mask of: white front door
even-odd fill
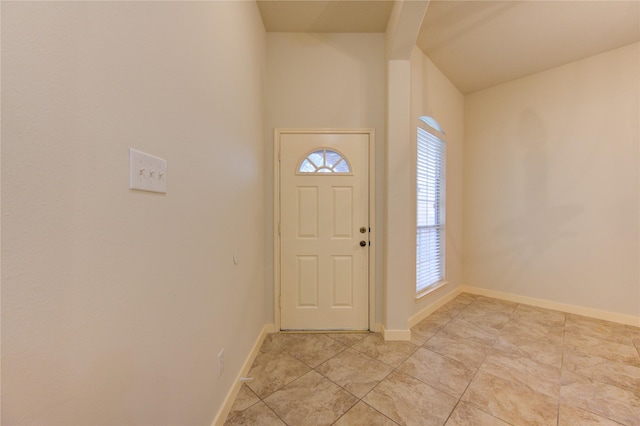
[[[369,155],[370,133],[301,133],[279,133],[280,165],[280,210],[281,330],[365,330],[369,328]]]

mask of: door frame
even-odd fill
[[[275,332],[281,331],[281,305],[280,301],[281,289],[281,256],[280,215],[280,135],[287,134],[363,134],[368,136],[369,142],[369,177],[368,181],[369,187],[369,226],[371,230],[369,234],[368,275],[369,298],[368,303],[368,329],[373,331],[376,317],[375,270],[376,237],[375,216],[375,132],[372,128],[341,129],[327,128],[312,128],[308,129],[300,128],[274,128],[274,153],[273,157],[274,171],[274,220],[273,224],[274,244],[274,310]]]

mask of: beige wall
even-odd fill
[[[400,79],[389,79],[404,89],[411,74],[411,116],[432,115],[447,132],[447,274],[450,285],[420,302],[404,287],[400,299],[383,307],[383,264],[414,266],[406,254],[415,243],[410,237],[393,240],[403,250],[377,251],[377,323],[387,307],[394,314],[392,329],[402,330],[408,318],[462,285],[462,248],[464,244],[464,284],[627,315],[640,316],[638,210],[638,44],[467,96],[462,96],[422,53],[415,50],[409,64],[385,60],[385,34],[265,34],[254,2],[49,2],[3,2],[2,55],[2,423],[93,424],[210,424],[265,323],[273,322],[273,127],[360,127],[376,129],[377,248],[383,248],[384,199],[410,201],[411,145],[394,145],[394,164],[407,165],[383,192],[391,172],[385,171],[385,67],[393,68]],[[160,195],[128,190],[128,151],[129,146],[168,159],[168,194]],[[214,357],[225,347],[225,373],[218,379]],[[392,205],[392,211],[406,220],[413,207]],[[235,252],[241,263],[232,265]]]
[[[416,303],[415,296],[415,250],[412,250],[412,260],[411,267],[413,272],[411,282],[414,287],[410,293],[408,314],[414,315],[458,288],[463,284],[462,278],[463,198],[463,150],[464,128],[464,97],[455,87],[419,49],[414,48],[411,59],[412,90],[411,111],[412,124],[411,137],[411,154],[410,161],[412,173],[411,181],[415,182],[416,147],[418,117],[426,115],[435,118],[444,130],[446,137],[446,224],[445,262],[447,286],[434,292]],[[413,201],[411,208],[411,223],[415,224],[415,201]],[[415,230],[409,243],[410,247],[415,247]],[[411,199],[415,200],[415,183],[412,183]]]
[[[383,330],[385,340],[409,340],[411,336],[408,319],[412,307],[407,301],[413,298],[415,291],[415,228],[414,224],[415,197],[412,180],[412,147],[416,147],[412,140],[412,114],[413,86],[411,57],[420,26],[429,2],[395,2],[385,36],[385,47],[387,63],[386,95],[386,119],[387,129],[385,149],[385,175],[384,226],[385,230],[384,261]]]
[[[464,278],[467,285],[630,316],[640,317],[638,206],[639,90],[639,45],[635,44],[469,95],[465,99],[464,202]]]
[[[264,324],[264,214],[263,65],[265,34],[255,2],[2,2],[2,424],[210,424]],[[168,159],[168,194],[160,195],[128,190],[128,150],[130,146]],[[215,358],[225,347],[225,373],[217,378]],[[233,252],[239,253],[239,266],[232,265]]]
[[[383,320],[385,339],[400,340],[409,340],[407,300],[412,293],[411,287],[413,286],[411,257],[414,250],[412,243],[412,236],[415,229],[411,223],[411,207],[413,203],[411,196],[411,131],[410,127],[411,117],[410,109],[411,99],[411,64],[409,59],[394,59],[387,62],[387,128],[385,156],[385,184],[384,218],[385,232],[384,257],[385,267],[384,271]]]
[[[384,306],[384,324],[389,338],[405,339],[409,337],[408,327],[415,317],[423,314],[429,307],[457,289],[462,283],[462,161],[464,97],[419,49],[414,48],[409,60],[391,59],[388,64],[388,94],[389,124],[389,134],[385,152],[386,168],[385,187],[386,191],[385,222],[387,226],[387,242],[385,246],[385,266],[386,282]],[[416,206],[415,181],[416,145],[418,118],[424,115],[434,116],[444,128],[447,135],[447,213],[446,274],[448,285],[417,301],[415,289],[415,241]]]
[[[376,160],[377,202],[376,211],[377,245],[382,248],[382,219],[385,118],[385,79],[384,34],[333,34],[267,33],[266,160],[266,186],[267,284],[266,292],[267,310],[273,319],[273,271],[271,265],[273,261],[273,128],[375,128],[376,146]],[[382,250],[377,250],[377,312],[381,312],[382,278]]]

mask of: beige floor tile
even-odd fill
[[[394,426],[398,424],[382,414],[363,402],[359,402],[340,418],[333,426]]]
[[[565,324],[566,314],[562,312],[547,309],[533,306],[520,304],[514,311],[511,316],[511,319],[517,321],[532,322],[540,324],[548,327],[563,328]]]
[[[603,340],[628,345],[633,345],[627,326],[607,321],[571,314],[567,314],[567,318],[564,330],[568,333],[578,335],[584,335],[597,338]]]
[[[550,345],[558,346],[562,346],[565,332],[562,328],[547,326],[533,322],[512,320],[507,323],[502,329],[500,335],[502,336],[509,335],[513,335],[532,340],[537,340]]]
[[[509,426],[509,424],[478,409],[471,404],[464,402],[460,402],[456,407],[445,425],[446,426]]]
[[[247,386],[261,398],[263,398],[306,373],[311,369],[308,366],[283,351],[271,351],[261,353],[257,356],[248,374],[254,380],[247,382]]]
[[[601,328],[611,332],[623,332],[628,331],[629,325],[619,323],[601,319],[580,315],[576,314],[566,313],[567,322],[572,323],[579,323],[592,326],[596,328]]]
[[[490,310],[496,312],[510,314],[518,307],[518,303],[509,301],[492,298],[484,296],[478,296],[468,307],[478,307],[483,309]]]
[[[558,426],[594,426],[598,425],[607,426],[618,426],[621,424],[581,409],[566,405],[561,405],[559,416]]]
[[[277,342],[280,335],[279,333],[271,333],[266,335],[261,346],[259,351],[260,353],[274,351],[281,351],[282,349]]]
[[[382,380],[392,371],[391,367],[368,356],[353,349],[347,349],[316,368],[318,372],[356,396],[361,398]]]
[[[446,325],[450,321],[459,313],[455,312],[446,309],[440,308],[434,312],[429,315],[426,319],[430,321],[441,325],[442,326]]]
[[[583,335],[579,335],[567,333],[565,335],[564,347],[573,351],[596,356],[610,360],[640,367],[640,355],[635,347],[612,342],[604,342],[600,339]]]
[[[446,304],[441,307],[448,309],[459,310],[463,309],[473,302],[476,298],[471,298],[465,297],[465,294],[462,294],[453,299]]]
[[[498,350],[515,355],[535,360],[541,363],[560,368],[562,361],[562,345],[550,345],[543,341],[533,339],[513,334],[508,334],[502,333],[496,341],[493,347]]]
[[[625,390],[618,387],[603,383],[575,374],[563,369],[562,373],[561,404],[579,408],[611,420],[627,425],[640,425],[640,393]]]
[[[451,321],[439,331],[437,335],[445,335],[453,339],[468,341],[489,345],[493,345],[499,334],[499,331],[479,326],[472,322],[465,321],[457,317]]]
[[[516,354],[506,353],[499,350],[495,350],[485,358],[480,368],[481,371],[503,379],[518,383],[536,392],[541,393],[557,400],[559,396],[560,386],[560,367],[555,367],[540,363],[532,359],[520,356]]]
[[[463,339],[452,337],[448,334],[438,333],[427,341],[423,347],[437,353],[460,362],[470,368],[479,368],[482,362],[491,349],[491,345],[480,343],[467,339]]]
[[[356,404],[357,398],[314,371],[310,372],[267,397],[263,400],[273,411],[289,425],[311,425],[315,426],[330,425]]]
[[[273,411],[262,402],[261,401],[245,410],[228,417],[228,418],[224,424],[226,426],[275,426],[286,425]]]
[[[281,347],[288,353],[313,368],[341,352],[348,347],[331,338],[323,334],[282,334],[278,342]]]
[[[334,333],[300,334],[274,333],[266,336],[248,376],[255,379],[242,385],[225,425],[320,425],[355,426],[432,425],[527,425],[531,424],[568,425],[640,425],[640,328],[464,293],[449,302],[412,328],[412,342],[385,342],[379,333]]]
[[[424,348],[420,349],[399,366],[397,371],[409,375],[422,381],[444,392],[457,398],[461,396],[475,374],[476,369],[469,368],[457,361],[448,358]]]
[[[424,344],[423,347],[455,360],[461,362],[471,368],[478,368],[486,355],[497,338],[499,331],[489,331],[466,321],[456,318],[444,327]]]
[[[414,378],[404,374],[395,372],[391,374],[362,399],[363,401],[394,421],[402,425],[413,426],[443,425],[456,404],[456,399]]]
[[[385,341],[380,334],[376,333],[368,336],[353,346],[352,348],[388,365],[392,367],[396,367],[405,360],[418,349],[418,346],[410,342],[402,341]]]
[[[229,413],[229,417],[250,407],[260,401],[259,397],[244,383],[241,387],[239,392]]]
[[[640,326],[626,325],[627,330],[631,335],[633,337],[640,337]]]
[[[454,317],[467,307],[468,307],[471,302],[471,300],[468,301],[463,299],[456,298],[441,307],[436,311],[441,313],[446,314],[453,318]]]
[[[640,327],[636,326],[628,325],[626,325],[627,330],[630,334],[632,338],[640,338]]]
[[[330,333],[325,335],[333,339],[346,346],[351,346],[360,341],[371,333]]]
[[[557,398],[551,398],[543,394],[533,391],[529,387],[513,382],[479,371],[462,397],[462,401],[473,403],[481,410],[507,422],[513,424],[542,425],[556,425],[557,415]]]
[[[432,321],[428,318],[419,323],[415,326],[410,329],[411,333],[411,342],[421,347],[428,339],[432,337],[441,329],[443,325],[437,322]]]
[[[580,353],[565,349],[563,361],[563,368],[572,372],[595,380],[622,388],[640,394],[640,367],[606,359],[597,356]]]
[[[637,350],[640,355],[640,327],[630,326],[632,325],[627,325],[627,329],[631,338],[631,339]]]
[[[465,292],[458,295],[454,300],[460,302],[462,302],[468,305],[469,304],[481,296],[474,294]]]
[[[463,320],[473,324],[482,329],[492,332],[495,330],[501,330],[510,319],[510,312],[495,311],[484,306],[479,306],[473,303],[456,316],[456,320]]]

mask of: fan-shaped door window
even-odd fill
[[[348,160],[340,153],[334,150],[326,148],[321,148],[309,153],[301,162],[298,168],[297,174],[351,174],[351,167]]]

